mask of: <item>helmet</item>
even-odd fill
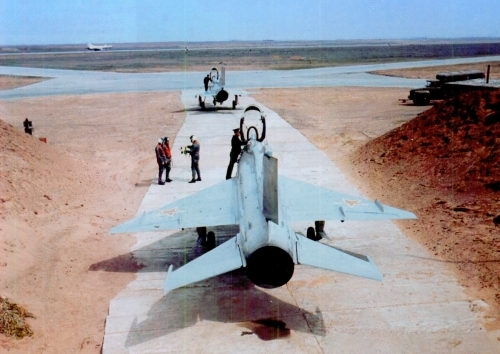
[[[169,138],[168,137],[164,137],[163,140],[164,142],[169,141]]]
[[[192,135],[191,137],[190,135],[190,141],[192,142],[196,140],[196,136]]]

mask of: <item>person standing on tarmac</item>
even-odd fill
[[[158,143],[155,149],[157,161],[159,169],[158,178],[158,184],[160,185],[164,185],[165,183],[166,182],[162,182],[162,176],[166,161],[165,150],[164,152],[163,143],[163,139],[159,137],[158,142]]]
[[[233,130],[234,134],[232,137],[231,142],[230,161],[227,170],[226,176],[226,180],[231,178],[234,165],[237,162],[242,150],[242,146],[246,145],[246,142],[242,141],[240,138],[240,130],[241,129],[237,128]]]
[[[205,91],[208,91],[208,87],[209,83],[211,80],[208,74],[204,79],[204,85]]]
[[[169,139],[168,137],[164,137],[163,142],[163,148],[165,156],[165,163],[164,165],[166,173],[166,177],[165,182],[169,183],[172,181],[169,177],[169,175],[171,168],[171,163],[172,157],[171,150],[169,144]]]
[[[197,139],[193,134],[190,138],[192,145],[188,146],[186,146],[185,151],[189,153],[191,156],[191,162],[192,180],[188,183],[194,183],[197,181],[201,181],[201,177],[199,168],[200,150],[200,145]],[[195,178],[196,176],[197,174],[197,178]]]

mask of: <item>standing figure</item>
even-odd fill
[[[166,159],[165,152],[163,146],[163,139],[159,137],[158,142],[158,143],[155,149],[157,162],[158,164],[159,169],[158,178],[158,185],[162,185],[166,184],[162,181],[162,176],[165,165]]]
[[[29,121],[27,117],[23,123],[24,127],[25,134],[26,133],[32,135],[33,130],[32,121]]]
[[[200,149],[200,145],[197,139],[193,134],[190,138],[192,145],[186,147],[186,152],[188,152],[191,156],[191,162],[192,180],[188,183],[194,183],[197,181],[201,181],[201,177],[199,167]],[[197,174],[197,178],[195,178],[196,176]]]
[[[208,75],[204,78],[203,82],[204,81],[205,92],[206,91],[208,91],[208,85],[211,80],[209,75],[207,74]]]
[[[172,158],[171,149],[169,145],[169,139],[168,137],[164,137],[163,142],[163,147],[165,155],[165,163],[164,165],[166,173],[166,177],[165,182],[169,182],[173,181],[169,178],[169,174],[171,169],[171,162]]]
[[[230,161],[227,170],[226,176],[226,180],[231,178],[234,165],[237,162],[242,150],[242,146],[246,145],[246,142],[241,140],[240,137],[240,130],[241,129],[237,128],[233,130],[234,134],[232,137],[231,142]]]

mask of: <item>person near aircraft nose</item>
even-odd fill
[[[205,91],[208,91],[208,85],[211,80],[209,76],[209,74],[207,74],[207,75],[204,79],[204,83]]]
[[[157,161],[159,169],[158,178],[158,184],[160,185],[164,185],[164,182],[162,182],[162,176],[166,161],[165,150],[164,152],[163,143],[163,139],[159,137],[158,142],[158,143],[155,149]]]
[[[246,142],[241,140],[240,137],[240,130],[241,129],[237,128],[233,130],[234,134],[232,137],[231,142],[230,161],[227,170],[226,176],[226,180],[231,178],[234,165],[237,162],[242,150],[242,146],[246,145]]]
[[[192,180],[188,183],[194,183],[197,181],[201,181],[201,176],[199,168],[200,150],[200,144],[197,139],[193,134],[190,138],[192,145],[185,147],[185,151],[191,155],[191,162]]]
[[[166,176],[165,182],[171,183],[169,182],[173,181],[169,178],[169,174],[171,170],[171,160],[172,158],[171,149],[169,145],[169,139],[168,137],[164,137],[163,142],[163,146],[165,157],[165,164],[164,164]]]

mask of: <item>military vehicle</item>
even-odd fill
[[[409,99],[413,101],[415,105],[426,105],[432,100],[444,99],[449,97],[453,94],[454,90],[448,83],[453,82],[463,81],[477,79],[481,79],[485,77],[485,74],[479,70],[470,70],[468,71],[461,71],[440,73],[436,75],[436,79],[427,80],[427,85],[423,88],[419,88],[410,90]]]

